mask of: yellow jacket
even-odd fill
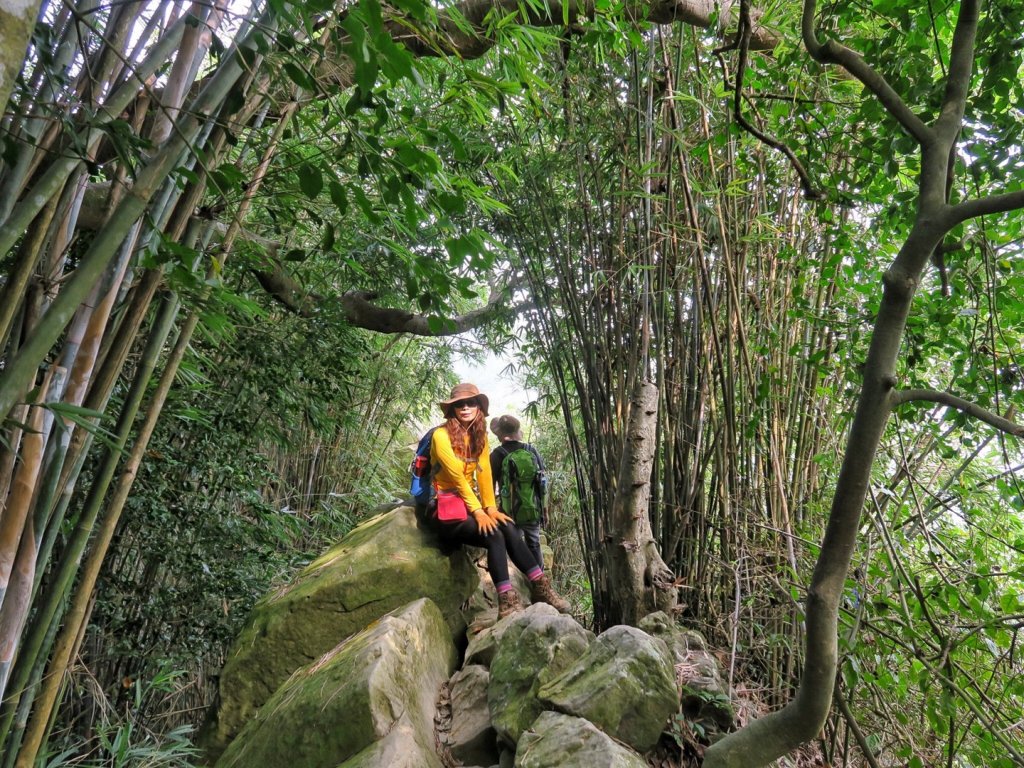
[[[496,507],[489,453],[486,446],[476,461],[466,461],[458,457],[453,450],[448,432],[443,425],[433,432],[431,444],[431,464],[438,467],[434,480],[439,490],[456,490],[465,502],[470,513],[489,507]],[[468,450],[468,434],[465,438]],[[479,498],[476,490],[475,486],[479,489]]]

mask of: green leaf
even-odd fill
[[[304,89],[311,92],[317,92],[317,87],[316,80],[303,68],[291,61],[287,61],[283,64],[283,68],[289,79],[294,83]]]
[[[340,214],[344,216],[348,209],[348,199],[345,187],[335,180],[331,180],[328,185],[330,198],[332,202],[338,209]]]
[[[45,403],[41,406],[46,408],[65,421],[70,422],[90,433],[110,449],[124,451],[118,444],[118,438],[114,433],[99,425],[104,421],[112,421],[111,417],[99,411],[70,403],[55,402],[53,403]]]
[[[475,251],[473,244],[469,237],[463,235],[458,237],[445,240],[444,246],[449,255],[448,264],[453,267],[457,267],[466,263]]]
[[[364,214],[371,222],[375,224],[381,222],[381,217],[375,211],[371,202],[363,190],[359,187],[354,187],[353,192],[357,204]]]
[[[300,189],[311,200],[316,198],[320,193],[323,187],[323,177],[320,168],[308,162],[304,162],[298,167],[297,171]]]

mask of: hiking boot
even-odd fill
[[[531,582],[531,598],[532,602],[543,602],[549,604],[561,613],[570,613],[571,609],[569,603],[555,591],[546,575],[542,575],[538,580]]]
[[[498,620],[502,619],[524,609],[524,607],[518,593],[514,588],[498,594]]]

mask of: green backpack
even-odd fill
[[[541,474],[531,451],[523,447],[510,452],[505,455],[501,465],[500,493],[502,510],[512,516],[517,524],[528,524],[540,521],[542,516],[542,493]]]

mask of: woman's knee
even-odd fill
[[[507,551],[506,542],[503,536],[497,535],[484,536],[488,551],[500,554],[503,554]]]
[[[522,541],[522,537],[517,527],[509,523],[506,523],[499,525],[498,529],[501,533],[501,537],[504,541],[509,542],[516,538]]]

